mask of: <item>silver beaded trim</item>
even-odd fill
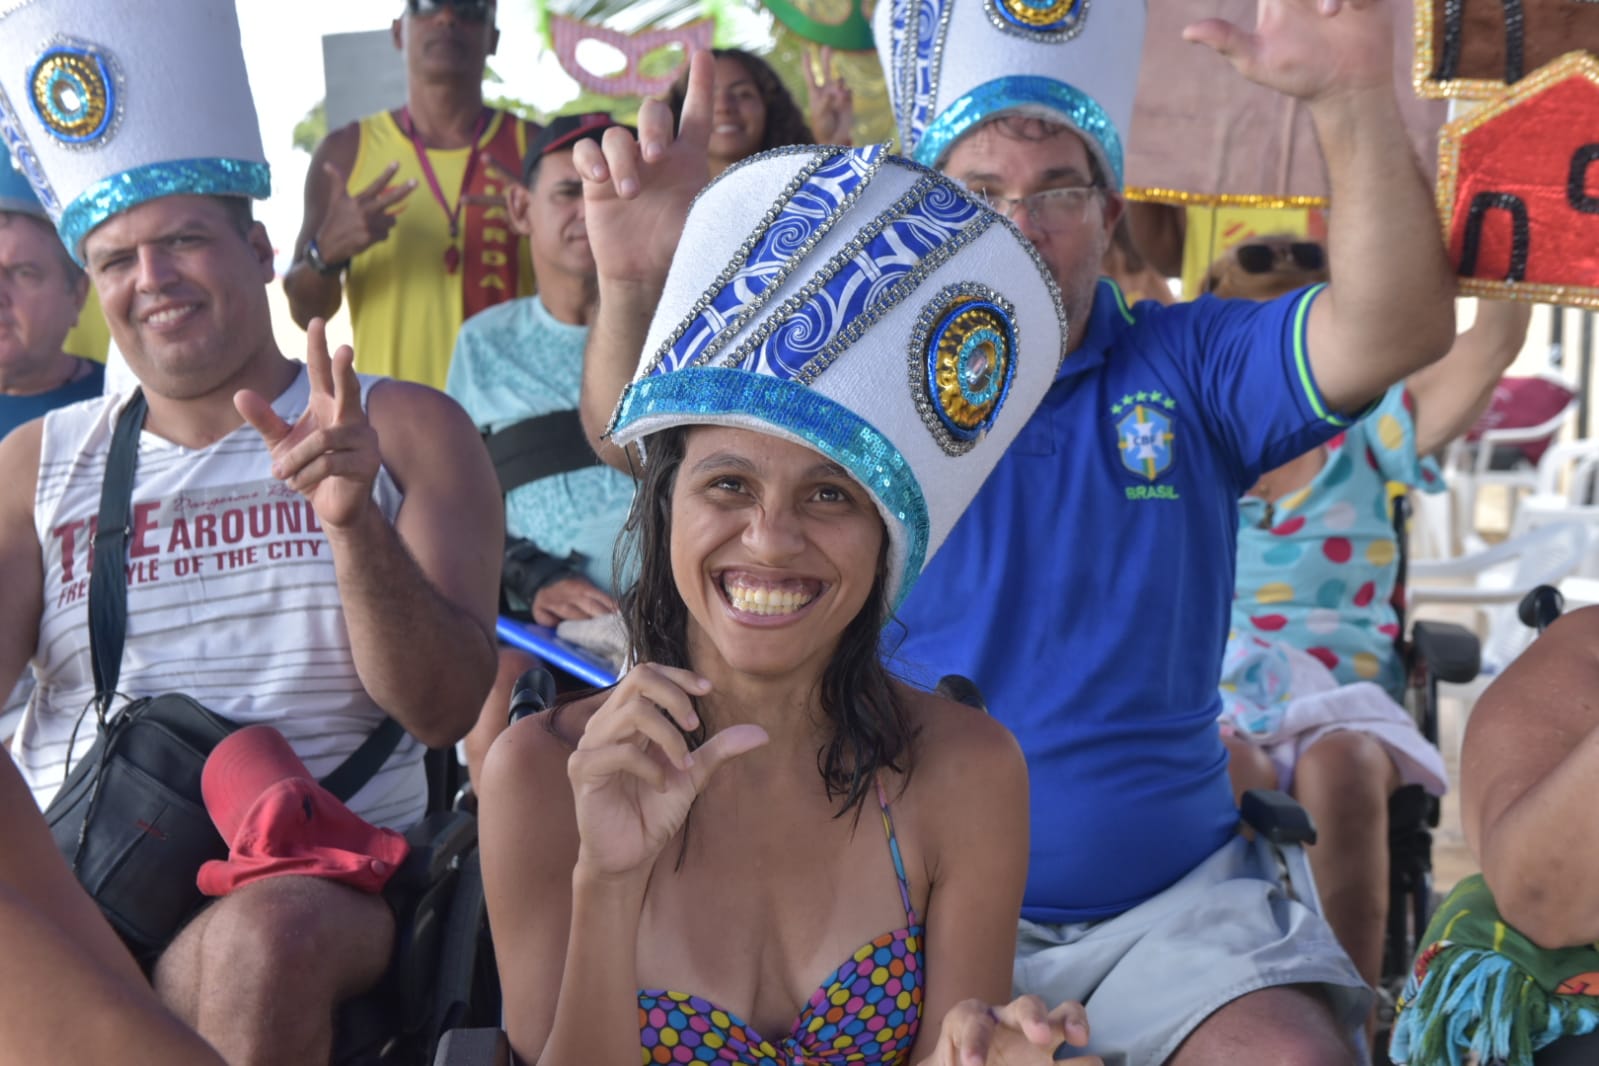
[[[59,217],[63,206],[48,179],[28,138],[22,116],[11,104],[2,86],[0,89],[0,141],[3,141],[11,157],[12,163],[27,178],[45,211],[53,218]]]
[[[915,121],[919,99],[918,75],[924,69],[919,55],[921,0],[894,0],[903,3],[906,9],[903,39],[907,42],[898,55],[899,106],[895,108],[902,140],[901,151],[907,155],[911,154],[923,130],[936,117],[944,54],[950,24],[956,0],[938,0],[938,24],[934,33],[931,53],[925,65],[927,84],[925,113],[919,129]]]
[[[952,457],[962,456],[979,444],[983,437],[962,440],[951,434],[936,410],[933,398],[935,387],[930,378],[927,363],[927,350],[933,328],[954,303],[963,300],[977,300],[990,302],[998,306],[1010,323],[1013,349],[1007,356],[1013,381],[1017,370],[1017,355],[1021,347],[1021,332],[1014,305],[997,291],[976,282],[962,282],[945,287],[926,304],[917,319],[908,351],[909,379],[914,402],[919,415],[942,450]]]
[[[1037,43],[1050,44],[1065,43],[1078,36],[1086,26],[1091,6],[1091,0],[1083,0],[1076,18],[1064,29],[1052,31],[1033,30],[1018,25],[1006,17],[998,8],[999,0],[983,0],[983,8],[990,22],[998,29],[1007,34]]]
[[[853,259],[892,222],[903,216],[910,207],[923,199],[936,182],[924,176],[888,208],[864,226],[837,252],[823,264],[804,286],[777,306],[722,364],[731,367],[742,366],[787,319],[807,303],[833,279],[844,265]]]

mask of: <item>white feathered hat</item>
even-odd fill
[[[271,183],[243,58],[234,4],[207,0],[0,0],[0,135],[72,254],[81,261],[81,241],[90,231],[114,215],[151,199],[179,193],[267,197]]]
[[[672,426],[713,423],[770,433],[813,449],[846,468],[873,498],[889,530],[889,601],[897,604],[1044,395],[1059,368],[1067,331],[1058,291],[1045,265],[1009,221],[978,204],[954,183],[877,145],[858,149],[804,146],[764,153],[729,169],[701,195],[691,210],[633,382],[624,393],[610,429],[623,445]],[[751,225],[751,204],[772,206]]]
[[[1120,188],[1125,181],[1123,141],[1131,121],[1146,17],[1145,0],[879,0],[872,24],[904,153],[926,165],[938,167],[957,140],[978,125],[1009,112],[1045,116],[1064,122],[1083,134],[1114,187]]]

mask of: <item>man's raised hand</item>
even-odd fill
[[[362,401],[360,381],[353,368],[353,350],[346,344],[329,356],[324,321],[314,318],[308,327],[307,361],[310,389],[306,409],[292,426],[271,407],[271,400],[252,390],[240,390],[233,399],[238,412],[262,437],[270,451],[273,475],[309,500],[320,524],[328,530],[350,527],[370,512],[372,488],[382,461],[376,432],[369,423]]]
[[[1347,92],[1378,89],[1391,93],[1393,78],[1393,0],[1259,0],[1257,22],[1253,32],[1221,19],[1207,19],[1185,27],[1184,40],[1206,45],[1228,60],[1240,74],[1252,81],[1285,94],[1311,102]]]
[[[391,185],[400,164],[391,162],[369,185],[352,196],[347,190],[347,179],[332,162],[324,162],[322,167],[328,183],[327,210],[314,236],[323,261],[330,263],[344,262],[388,237],[395,224],[398,206],[413,192],[418,184],[414,179]]]

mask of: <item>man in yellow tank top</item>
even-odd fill
[[[455,337],[463,321],[481,309],[534,291],[525,242],[512,229],[501,198],[506,180],[516,180],[529,136],[538,129],[513,115],[483,106],[482,83],[485,61],[497,44],[494,0],[407,0],[405,13],[392,24],[395,46],[405,54],[408,99],[402,108],[373,114],[330,133],[315,150],[305,185],[306,214],[284,285],[294,318],[303,327],[314,317],[331,317],[338,309],[347,284],[358,369],[443,388]]]

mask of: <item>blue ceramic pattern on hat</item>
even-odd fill
[[[886,301],[891,289],[926,258],[954,238],[983,211],[946,181],[927,184],[924,194],[899,216],[888,222],[811,297],[795,307],[742,364],[748,369],[786,379],[796,378],[842,331],[869,309]]]
[[[1117,189],[1124,183],[1123,147],[1121,137],[1114,124],[1101,105],[1086,93],[1062,81],[1039,76],[1009,76],[985,83],[953,102],[941,112],[915,145],[913,158],[927,166],[936,166],[960,137],[983,123],[1002,114],[1028,108],[1048,110],[1085,135],[1109,168]]]
[[[11,107],[4,92],[0,92],[0,144],[9,154],[10,159],[5,165],[7,169],[13,168],[22,175],[37,201],[48,215],[59,214],[61,205],[37,157],[25,135],[19,117]]]
[[[885,150],[882,144],[842,152],[822,165],[794,193],[775,220],[757,238],[743,265],[686,328],[670,349],[658,371],[668,372],[697,361],[717,339],[737,328],[737,324],[763,303],[771,288],[782,281],[815,240],[825,233],[849,205],[851,195],[864,188]]]
[[[896,122],[902,139],[902,151],[909,155],[932,119],[942,58],[943,36],[946,31],[953,0],[884,0],[892,3],[891,76],[900,79],[898,91],[891,94],[896,106]],[[914,58],[905,53],[914,49]]]

